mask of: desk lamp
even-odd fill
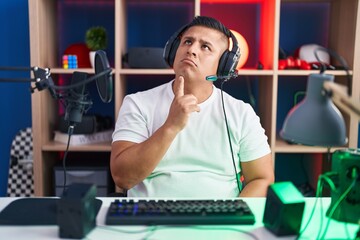
[[[328,94],[323,94],[324,90],[323,86],[325,82],[334,82],[334,75],[323,74],[311,74],[308,79],[306,94],[306,96],[303,101],[290,110],[284,122],[280,135],[284,139],[289,142],[313,146],[323,146],[327,147],[336,146],[341,146],[347,144],[346,129],[345,122],[340,112],[331,100]]]
[[[280,135],[286,141],[305,145],[330,147],[335,146],[344,146],[347,142],[345,122],[339,110],[334,103],[344,111],[360,119],[360,103],[350,96],[351,91],[346,92],[346,88],[334,82],[334,75],[324,74],[325,69],[322,63],[322,68],[320,74],[311,74],[308,79],[306,96],[303,101],[290,110],[284,122]],[[343,149],[335,151],[332,157],[332,172],[326,173],[318,179],[327,178],[332,187],[331,192],[331,205],[327,212],[327,216],[340,221],[357,223],[360,219],[360,149]],[[347,73],[348,81],[350,79],[346,62],[336,54],[335,56],[342,64]],[[316,51],[326,51],[333,55],[334,53],[324,48],[315,49],[315,55],[317,58]],[[326,177],[331,175],[331,179]]]

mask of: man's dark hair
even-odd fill
[[[196,26],[204,26],[213,29],[217,30],[223,33],[229,38],[230,38],[230,31],[226,26],[216,19],[211,17],[203,16],[196,16],[187,26],[184,30],[183,32],[184,32],[191,27]]]

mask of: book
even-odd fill
[[[71,135],[70,144],[71,145],[83,145],[96,143],[107,142],[111,142],[112,140],[112,134],[114,130],[108,130],[104,131],[96,132],[92,134],[75,134]],[[67,133],[63,133],[59,131],[55,131],[54,137],[54,141],[66,144],[68,143],[68,137],[69,137]]]

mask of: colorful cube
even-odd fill
[[[78,68],[78,64],[77,57],[76,55],[63,55],[63,59],[62,57],[63,63],[63,68],[66,69],[73,69]]]

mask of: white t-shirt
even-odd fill
[[[159,197],[216,198],[237,197],[239,193],[231,154],[221,100],[221,90],[214,86],[212,94],[206,101],[200,104],[200,112],[195,112],[191,114],[185,127],[176,137],[163,158],[151,174],[139,184],[128,190],[128,197]],[[126,96],[121,107],[113,136],[113,141],[123,140],[140,143],[149,138],[166,120],[174,95],[171,82],[170,82],[149,90]],[[237,172],[240,172],[240,161],[244,162],[254,160],[271,152],[264,131],[260,124],[259,119],[250,105],[236,99],[224,92],[224,100]]]

